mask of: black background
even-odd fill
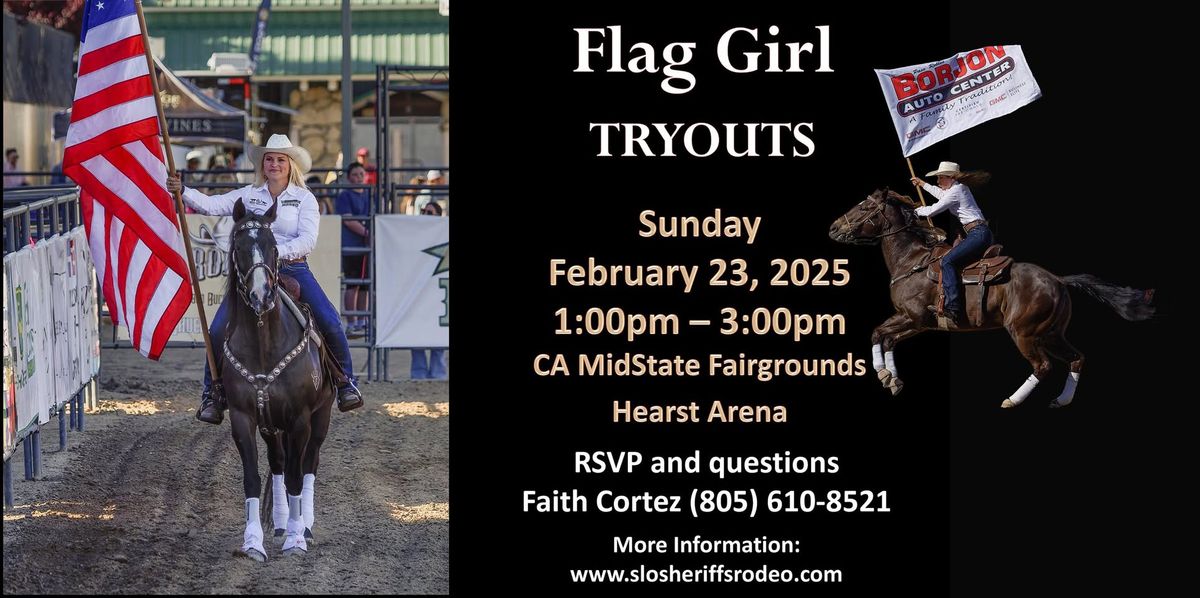
[[[1171,271],[1182,263],[1191,198],[1183,183],[1182,127],[1171,102],[1148,91],[1171,80],[1171,18],[1159,12],[1050,17],[1031,7],[932,4],[868,9],[854,4],[669,6],[609,3],[593,8],[472,2],[455,11],[454,222],[456,249],[452,466],[451,591],[460,596],[534,587],[572,593],[700,591],[698,585],[571,586],[569,568],[728,565],[842,569],[846,581],[837,585],[709,587],[724,592],[850,595],[907,590],[968,596],[1009,590],[1150,589],[1183,570],[1184,553],[1165,548],[1196,501],[1184,494],[1186,371],[1169,346],[1186,324]],[[1004,331],[955,336],[929,332],[900,344],[895,355],[906,391],[892,399],[873,377],[777,379],[767,383],[719,378],[538,378],[531,365],[537,353],[634,352],[702,357],[711,352],[770,357],[857,357],[870,362],[870,331],[892,312],[879,248],[839,245],[826,237],[830,223],[876,187],[908,188],[908,175],[873,69],[918,64],[991,44],[1021,44],[1044,97],[1013,114],[971,129],[912,157],[920,175],[947,159],[994,173],[993,182],[975,194],[1008,253],[1061,274],[1090,273],[1123,285],[1158,288],[1159,318],[1131,324],[1079,292],[1068,337],[1088,358],[1075,402],[1065,411],[1044,408],[1061,391],[1066,369],[1058,368],[1019,409],[1002,411],[998,406],[1032,371]],[[521,513],[522,490],[685,494],[692,489],[887,489],[891,514],[718,515],[694,519],[685,514]],[[591,122],[813,122],[816,153],[810,158],[599,158]],[[718,320],[720,307],[786,307],[804,313],[843,313],[849,322],[845,337],[730,337],[685,326],[680,337],[640,338],[555,336],[556,309],[612,308]],[[713,476],[573,473],[576,451],[635,450],[647,455],[838,455],[842,472],[832,475]],[[695,89],[682,96],[662,92],[662,74],[575,73],[576,27],[623,26],[624,44],[694,42]],[[780,73],[734,74],[722,70],[715,57],[717,38],[731,26],[758,27],[763,42],[770,24],[783,29],[775,41],[817,42],[816,25],[831,25],[834,73]],[[604,264],[700,264],[696,290],[548,287],[550,258],[585,264],[589,256]],[[788,406],[787,424],[612,424],[612,400],[651,405],[711,401]],[[799,556],[706,557],[613,555],[612,536],[664,539],[700,534],[708,538],[799,538],[805,547]],[[756,244],[734,239],[645,239],[638,236],[638,213],[706,216],[719,206],[725,214],[763,217]],[[852,284],[841,288],[767,287],[774,258],[849,258]],[[760,289],[708,288],[712,258],[746,258]]]

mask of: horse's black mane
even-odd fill
[[[929,224],[922,218],[915,215],[914,211],[916,204],[910,197],[888,189],[883,189],[872,195],[878,199],[882,199],[899,208],[908,230],[916,235],[926,247],[933,247],[943,242],[947,237],[946,232],[940,228]]]

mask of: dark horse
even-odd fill
[[[1070,287],[1078,288],[1114,309],[1121,317],[1135,322],[1153,316],[1152,292],[1112,285],[1086,274],[1060,277],[1032,263],[1011,263],[1006,276],[987,286],[983,298],[980,284],[966,285],[964,297],[968,320],[962,327],[942,323],[926,306],[938,304],[939,284],[928,272],[935,260],[934,248],[946,236],[938,229],[926,225],[914,214],[912,198],[885,189],[876,191],[831,224],[829,235],[835,241],[852,244],[882,244],[885,263],[892,277],[890,295],[896,312],[872,332],[873,364],[884,387],[897,394],[903,387],[893,362],[894,345],[925,330],[973,331],[1000,328],[1007,330],[1023,356],[1032,364],[1033,373],[1018,390],[1001,404],[1003,408],[1013,407],[1022,402],[1051,369],[1051,357],[1069,364],[1070,372],[1064,390],[1049,406],[1061,407],[1071,403],[1084,363],[1084,356],[1064,338],[1071,315]]]
[[[314,331],[311,316],[305,326],[288,310],[281,308],[276,241],[270,227],[277,213],[274,205],[260,217],[247,210],[239,198],[233,212],[235,224],[230,243],[228,300],[230,315],[224,347],[217,348],[224,357],[220,377],[229,404],[232,435],[242,460],[246,501],[243,553],[259,562],[266,559],[259,508],[261,480],[257,467],[256,426],[266,443],[272,482],[272,518],[276,537],[284,536],[284,554],[304,553],[313,523],[313,487],[320,449],[329,428],[331,407],[336,391],[327,369],[327,359]]]

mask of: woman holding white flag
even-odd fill
[[[937,186],[930,185],[918,177],[912,177],[911,181],[914,186],[925,190],[939,200],[932,205],[919,207],[915,210],[916,216],[927,217],[935,215],[952,208],[963,227],[965,236],[961,242],[950,250],[941,260],[943,290],[945,299],[944,314],[960,327],[966,323],[964,306],[961,300],[959,268],[978,260],[993,242],[993,235],[969,187],[983,184],[990,178],[990,174],[980,171],[965,173],[960,171],[958,163],[943,161],[938,168],[925,176],[937,176]],[[937,312],[936,306],[928,306],[931,311]]]

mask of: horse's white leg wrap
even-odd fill
[[[282,549],[286,551],[292,548],[297,548],[307,551],[306,541],[303,534],[304,528],[303,520],[301,510],[301,497],[288,495],[289,515],[287,525],[287,535]]]
[[[1038,378],[1032,373],[1017,391],[1012,394],[1008,399],[1014,406],[1018,405],[1026,399],[1032,392],[1039,382]]]
[[[1067,378],[1063,391],[1054,401],[1060,406],[1065,406],[1071,403],[1078,383],[1080,378],[1080,372],[1070,372]]]
[[[894,360],[894,351],[888,351],[884,353],[885,365],[886,369],[891,373],[893,377],[898,377],[898,372]]]
[[[305,474],[303,477],[303,483],[301,495],[301,506],[303,523],[306,528],[311,529],[314,521],[314,496],[315,474]]]
[[[872,359],[873,369],[877,371],[885,368],[885,364],[880,343],[872,345]]]
[[[263,546],[263,533],[259,514],[260,498],[245,498],[245,523],[244,540],[242,548],[243,552],[253,549],[257,550],[265,556],[266,552]]]
[[[285,529],[289,511],[286,488],[283,475],[272,475],[272,497],[273,501],[272,510],[272,515],[273,529]]]

